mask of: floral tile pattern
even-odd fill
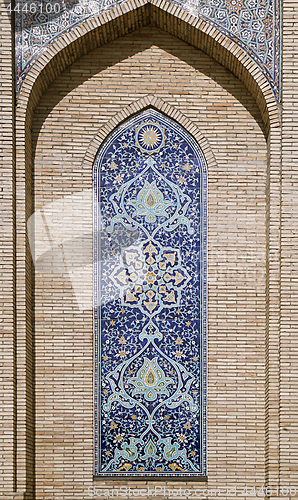
[[[228,37],[245,50],[250,57],[256,62],[267,78],[278,100],[279,99],[280,89],[280,0],[172,0],[195,16],[199,17],[215,25]],[[17,2],[16,23],[16,69],[17,89],[19,90],[29,69],[52,41],[93,15],[107,10],[126,0],[36,0],[36,4],[27,0],[21,0]]]
[[[191,136],[180,126],[154,110],[149,109],[124,123],[108,138],[98,153],[94,167],[94,341],[95,475],[100,476],[143,476],[206,476],[206,218],[207,168],[202,152]]]

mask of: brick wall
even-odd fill
[[[281,220],[281,321],[280,354],[281,371],[280,380],[281,394],[280,417],[280,453],[281,487],[297,486],[298,474],[298,380],[297,374],[298,358],[298,343],[297,330],[298,324],[297,303],[297,269],[298,259],[297,236],[298,212],[297,184],[298,180],[297,170],[298,154],[297,144],[298,94],[297,68],[298,60],[298,46],[297,42],[298,30],[298,11],[296,2],[285,1],[283,19],[283,57],[282,134],[282,197]]]
[[[13,135],[14,123],[14,86],[12,81],[13,53],[14,48],[12,39],[10,17],[6,9],[8,3],[0,1],[0,35],[1,41],[0,64],[0,144],[1,214],[0,240],[1,254],[0,289],[1,312],[0,321],[0,392],[2,400],[0,407],[0,491],[10,492],[14,489],[15,473],[15,373],[15,337],[14,292],[15,288],[14,233],[14,221],[15,209],[13,197],[15,188],[14,179],[15,168],[14,155],[14,139]]]
[[[84,162],[84,156],[95,134],[121,109],[149,94],[159,97],[181,112],[196,125],[208,141],[217,163],[209,167],[208,178],[209,326],[208,425],[208,488],[263,485],[265,474],[265,324],[266,176],[267,148],[262,129],[261,117],[253,99],[241,82],[207,55],[179,40],[154,28],[147,27],[108,44],[81,58],[62,74],[44,94],[36,110],[32,124],[35,159],[34,187],[35,211],[42,210],[40,224],[54,217],[56,225],[48,226],[44,242],[46,252],[38,258],[35,279],[36,399],[36,484],[38,500],[47,499],[89,498],[87,489],[92,485],[92,315],[91,309],[79,310],[73,277],[64,270],[70,261],[74,270],[76,258],[80,266],[93,258],[90,238],[92,227],[92,212],[88,197],[79,194],[92,188],[92,171]],[[83,200],[80,207],[83,229],[74,221],[77,239],[58,223],[59,211],[54,202],[74,193]],[[92,289],[91,274],[84,274],[87,288]],[[106,483],[96,481],[96,487],[104,488]],[[192,483],[189,488],[206,488]],[[54,250],[47,243],[50,234]]]

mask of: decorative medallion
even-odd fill
[[[136,144],[142,151],[150,154],[158,152],[160,148],[164,146],[165,140],[164,130],[156,123],[152,122],[148,122],[146,123],[142,123],[140,127],[136,131]]]
[[[206,164],[201,151],[195,141],[179,125],[153,110],[147,110],[119,127],[105,142],[98,153],[94,166],[95,250],[94,285],[95,306],[94,311],[95,357],[94,361],[95,425],[95,476],[206,476]]]
[[[146,240],[140,248],[133,246],[128,250],[124,249],[120,265],[116,267],[111,274],[111,278],[116,287],[120,289],[120,294],[122,305],[140,308],[144,314],[149,315],[155,314],[165,308],[176,307],[180,305],[181,294],[181,290],[186,287],[190,279],[188,272],[181,266],[181,257],[179,249],[168,248],[163,248],[155,240]]]

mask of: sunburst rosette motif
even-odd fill
[[[205,395],[206,391],[206,246],[206,168],[203,155],[194,141],[181,127],[152,110],[148,110],[120,127],[108,140],[94,166],[100,174],[96,177],[95,196],[95,221],[100,220],[101,237],[94,246],[101,260],[96,266],[95,297],[101,298],[96,304],[95,319],[95,475],[147,475],[151,476],[204,475],[206,471]]]
[[[147,121],[136,128],[136,132],[135,136],[136,146],[143,152],[150,154],[158,152],[164,145],[166,137],[165,135],[164,128],[159,125],[157,122]]]

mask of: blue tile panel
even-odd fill
[[[207,168],[201,150],[191,136],[180,126],[154,110],[147,110],[120,126],[106,141],[98,153],[94,166],[94,353],[94,409],[94,453],[95,475],[130,476],[195,476],[206,475],[206,221]]]
[[[279,99],[280,87],[280,0],[175,0],[175,2],[195,16],[199,17],[213,24],[228,37],[245,50],[250,57],[256,62],[267,78],[278,100]],[[106,0],[71,0],[67,1],[59,0],[38,0],[35,5],[31,0],[16,0],[21,9],[16,14],[16,65],[17,88],[19,89],[29,69],[52,41],[93,15],[106,10],[124,1]],[[27,12],[23,11],[27,7]],[[36,5],[36,9],[31,6]]]

